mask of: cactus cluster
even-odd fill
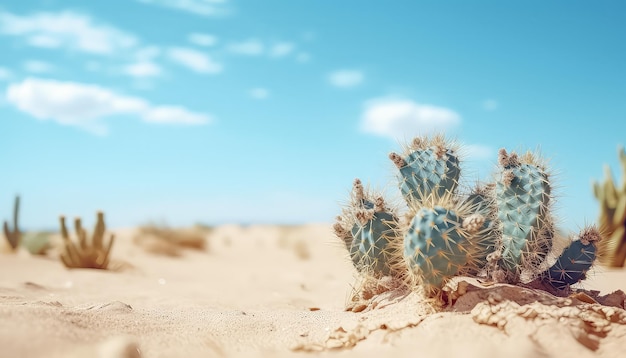
[[[600,205],[600,216],[599,221],[601,230],[607,235],[607,239],[602,241],[599,245],[598,249],[599,253],[599,261],[606,266],[615,267],[623,267],[626,263],[626,152],[622,146],[618,150],[619,157],[622,169],[622,177],[621,184],[618,188],[614,183],[610,167],[605,166],[605,174],[606,178],[603,183],[593,182],[593,188],[594,194]]]
[[[334,226],[335,233],[344,243],[357,270],[369,276],[381,277],[390,275],[403,278],[412,285],[420,285],[429,296],[437,296],[448,280],[457,275],[483,276],[495,281],[519,284],[538,280],[555,290],[564,290],[583,279],[594,262],[601,237],[595,226],[586,227],[569,244],[552,265],[548,261],[555,235],[555,226],[551,211],[552,201],[550,175],[544,162],[536,155],[530,152],[521,155],[501,149],[499,153],[498,165],[493,182],[481,184],[466,192],[460,189],[461,163],[458,144],[438,135],[433,137],[417,137],[401,154],[391,153],[389,157],[398,169],[398,186],[409,209],[402,218],[386,206],[383,196],[364,191],[361,180],[355,180],[350,202],[344,209]]]

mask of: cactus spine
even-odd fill
[[[10,229],[7,221],[4,221],[3,228],[4,234],[12,250],[16,250],[21,240],[21,233],[18,225],[19,215],[20,197],[16,196],[14,201],[13,218],[13,229]]]
[[[619,157],[622,169],[622,178],[620,187],[616,187],[612,175],[610,167],[605,166],[605,181],[601,184],[597,182],[593,182],[593,188],[594,194],[600,205],[599,225],[601,230],[606,233],[607,239],[602,241],[598,244],[599,260],[603,265],[614,267],[623,267],[626,263],[626,153],[623,147],[618,148]]]

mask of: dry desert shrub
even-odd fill
[[[105,231],[104,212],[97,212],[97,220],[91,240],[87,240],[87,233],[82,226],[81,218],[77,217],[74,222],[77,239],[77,244],[71,240],[65,224],[65,216],[60,216],[61,233],[64,243],[63,250],[61,253],[60,258],[64,265],[69,268],[82,268],[107,269],[110,261],[110,254],[114,241],[114,236],[112,233],[107,244],[104,241]]]
[[[150,253],[161,255],[176,257],[181,255],[181,249],[186,248],[204,251],[208,249],[208,243],[206,239],[206,235],[209,230],[205,228],[179,229],[174,229],[163,226],[159,226],[151,224],[139,228],[137,233],[134,238],[134,243]]]

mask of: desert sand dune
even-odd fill
[[[0,254],[0,357],[152,357],[301,356],[315,355],[412,357],[416,356],[513,357],[623,357],[626,350],[626,313],[623,309],[623,295],[613,295],[612,307],[593,303],[590,297],[558,298],[541,291],[505,285],[484,287],[474,279],[461,280],[454,305],[437,314],[415,293],[387,293],[375,298],[376,308],[357,313],[344,311],[356,273],[341,246],[333,236],[329,225],[320,224],[294,227],[268,226],[220,226],[207,233],[208,247],[205,251],[186,249],[177,258],[150,253],[134,243],[135,229],[114,230],[117,238],[112,253],[112,270],[66,269],[53,252],[46,257],[35,257],[24,252]],[[584,288],[607,294],[626,287],[626,271],[599,268],[584,284]]]

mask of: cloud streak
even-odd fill
[[[69,11],[57,13],[43,12],[22,16],[6,12],[0,12],[0,34],[24,37],[29,45],[42,48],[67,48],[71,50],[93,54],[104,55],[109,55],[135,47],[138,41],[134,36],[113,27],[96,23],[88,16]]]
[[[106,135],[109,129],[103,118],[119,116],[137,116],[144,122],[191,125],[197,125],[209,123],[211,119],[210,115],[193,112],[178,106],[165,106],[153,105],[142,98],[120,94],[106,88],[96,85],[35,78],[27,78],[21,82],[10,84],[6,92],[6,101],[19,110],[30,115],[39,120],[51,120],[63,125],[76,126],[99,135]]]
[[[395,140],[402,139],[411,138],[417,135],[426,134],[430,134],[451,129],[459,125],[461,121],[461,116],[453,110],[447,108],[426,104],[419,103],[406,99],[384,98],[378,98],[366,102],[361,121],[361,129],[368,133],[391,138]]]
[[[215,61],[208,55],[202,52],[187,48],[176,47],[168,49],[168,57],[173,61],[198,73],[209,74],[216,74],[222,72],[223,66]]]
[[[149,4],[191,13],[202,16],[217,16],[224,15],[229,12],[227,6],[228,0],[136,0],[142,3]]]
[[[348,88],[357,86],[361,84],[364,80],[364,75],[361,71],[353,70],[339,70],[331,73],[328,77],[329,82],[335,87],[344,88]]]

